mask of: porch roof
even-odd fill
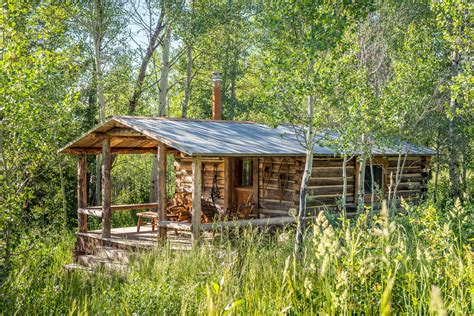
[[[305,156],[305,149],[298,134],[298,130],[288,125],[281,125],[275,128],[262,124],[249,122],[233,121],[196,120],[154,117],[120,116],[114,116],[101,125],[97,126],[61,149],[59,153],[100,153],[102,135],[112,135],[111,146],[112,152],[121,153],[138,153],[153,152],[159,142],[191,156]],[[314,148],[314,155],[334,155],[338,153],[329,147],[324,145],[324,140],[338,138],[338,133],[321,133],[316,137],[321,140]],[[403,153],[407,152],[412,155],[434,155],[435,153],[432,149],[403,142],[401,145]],[[398,149],[389,147],[379,147],[373,149],[373,155],[398,155]]]

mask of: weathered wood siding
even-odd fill
[[[302,175],[304,166],[304,157],[259,157],[258,162],[258,207],[261,215],[270,216],[280,216],[288,214],[288,210],[292,208],[297,209]],[[312,175],[309,182],[307,201],[308,211],[311,213],[322,208],[327,208],[334,211],[343,195],[343,185],[342,158],[332,157],[315,157],[313,162]],[[409,200],[415,200],[425,193],[429,170],[429,157],[421,156],[408,156],[405,163],[398,188],[397,195]],[[202,187],[203,197],[210,198],[214,176],[214,167],[217,166],[217,181],[221,197],[216,202],[216,206],[224,212],[224,197],[225,193],[224,184],[224,158],[203,158],[202,165],[203,183]],[[180,158],[175,161],[176,175],[176,192],[192,192],[192,158]],[[357,178],[356,173],[356,163],[354,158],[347,162],[347,191],[346,202],[349,206],[356,203]],[[397,163],[397,157],[388,157],[384,158],[378,158],[377,163],[384,160],[384,197],[388,195],[391,180],[395,182]],[[365,198],[366,202],[370,204],[370,196],[368,193]]]
[[[285,158],[259,158],[259,207],[264,215],[275,216],[287,214],[290,208],[298,208],[298,198],[304,165],[304,157],[287,157]],[[307,206],[310,213],[322,208],[335,209],[342,197],[344,180],[342,171],[343,159],[335,157],[315,157],[313,162],[312,175],[309,182],[307,201]],[[423,156],[409,156],[406,160],[397,191],[397,195],[412,201],[417,199],[426,192],[426,184],[429,172],[429,157]],[[377,158],[377,164],[383,165],[384,188],[383,186],[384,197],[388,196],[390,180],[395,181],[398,157],[388,157],[384,158]],[[355,206],[357,185],[356,178],[356,161],[353,159],[347,162],[346,172],[347,180],[347,187],[346,204]],[[288,182],[284,189],[284,194],[281,193],[281,174],[288,169]],[[370,203],[370,193],[365,196],[366,203]]]
[[[304,157],[287,157],[283,158],[259,158],[259,207],[264,215],[274,216],[288,214],[288,209],[293,208],[298,208],[299,202],[299,196],[301,181],[304,165]],[[331,157],[316,157],[313,162],[312,175],[310,179],[308,188],[307,205],[309,212],[313,212],[322,207],[335,208],[337,205],[337,200],[341,198],[343,190],[342,159]],[[347,163],[347,203],[354,203],[354,185],[355,165],[353,159]],[[283,191],[282,185],[286,176],[282,174],[288,170],[288,182]],[[271,167],[271,174],[269,170]]]
[[[429,170],[429,159],[425,156],[407,156],[401,176],[396,195],[412,201],[417,200],[426,192],[426,185],[428,180]],[[392,189],[396,181],[396,177],[398,157],[388,157],[387,170],[386,177],[387,175],[387,184],[386,191],[387,193],[391,182],[392,184]]]
[[[220,193],[220,198],[215,202],[218,209],[223,210],[224,204],[224,158],[202,158],[202,197],[210,199],[212,187],[214,182],[215,166],[217,167],[217,182]],[[185,192],[192,193],[192,158],[180,158],[175,160],[174,164],[176,172],[176,192]]]
[[[259,158],[258,164],[259,172],[259,205],[260,213],[271,216],[284,215],[288,215],[288,209],[297,207],[298,203],[298,196],[303,166],[304,168],[304,160],[299,157],[267,157],[265,158]]]
[[[343,165],[343,158],[327,157],[315,157],[313,163],[312,176],[309,183],[307,202],[309,212],[313,212],[322,207],[326,207],[331,209],[335,208],[342,197],[344,180],[342,167]],[[354,160],[349,160],[346,165],[347,189],[346,203],[349,204],[354,203],[355,189],[355,164]]]

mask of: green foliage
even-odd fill
[[[65,182],[71,169],[64,166],[63,160],[57,156],[56,150],[64,141],[66,132],[77,132],[78,127],[72,119],[77,105],[75,90],[72,86],[77,69],[69,57],[77,53],[77,47],[66,35],[67,28],[65,22],[71,14],[66,3],[54,3],[11,2],[2,4],[2,36],[3,45],[0,63],[0,94],[2,98],[0,110],[0,154],[1,158],[0,175],[0,231],[2,235],[0,260],[2,268],[10,269],[10,258],[22,238],[28,238],[29,234],[22,235],[36,225],[61,224],[65,222],[65,215],[59,206],[63,197],[58,189],[60,182]],[[63,177],[58,173],[60,166],[64,172]],[[58,186],[50,186],[51,182],[57,182]],[[67,183],[64,190],[68,190]],[[0,271],[1,278],[4,271]]]
[[[0,118],[0,279],[2,283],[1,313],[78,313],[87,310],[94,314],[108,310],[112,313],[172,313],[247,314],[303,313],[380,312],[399,311],[409,313],[443,312],[468,313],[469,304],[466,284],[472,280],[472,257],[467,245],[472,241],[472,141],[473,137],[472,4],[468,1],[384,1],[366,2],[328,1],[166,1],[166,23],[173,30],[168,116],[181,116],[187,60],[185,47],[193,47],[192,79],[188,118],[210,118],[211,114],[211,71],[223,71],[223,114],[226,119],[254,120],[267,123],[288,122],[307,125],[306,96],[315,96],[315,126],[319,129],[329,128],[342,134],[333,146],[344,151],[368,151],[373,142],[392,145],[401,139],[429,145],[438,150],[439,156],[433,158],[430,192],[436,192],[436,205],[420,208],[406,206],[407,216],[391,220],[375,218],[375,226],[367,227],[368,219],[339,223],[342,228],[332,229],[322,217],[305,244],[306,256],[302,267],[291,258],[292,240],[281,243],[262,235],[248,234],[236,245],[222,241],[223,253],[205,249],[187,254],[174,254],[162,249],[134,263],[130,274],[123,276],[98,275],[89,277],[64,274],[62,264],[71,262],[72,237],[67,228],[76,227],[76,157],[58,156],[57,150],[98,122],[95,70],[90,33],[95,12],[91,2],[63,1],[5,1],[1,3]],[[137,20],[149,10],[151,24],[156,24],[162,1],[146,0],[136,13],[128,2],[105,1],[102,60],[106,115],[126,114],[145,47],[136,45],[149,35],[135,34],[131,12]],[[151,156],[119,156],[112,170],[113,203],[139,203],[148,201],[151,164]],[[142,98],[135,112],[140,116],[156,113],[161,47],[157,48],[147,72]],[[454,165],[462,183],[462,203],[450,198],[452,182],[445,169],[453,160],[453,147],[461,156]],[[114,227],[135,224],[134,213],[117,212],[113,219]],[[91,193],[97,183],[94,175],[96,160],[89,159]],[[452,67],[453,51],[459,53],[459,65]],[[100,228],[98,219],[90,219],[91,228]]]
[[[227,234],[215,239],[214,247],[197,248],[190,252],[172,252],[164,247],[142,254],[134,260],[126,273],[99,272],[95,274],[66,273],[61,266],[71,261],[72,236],[66,233],[42,237],[35,248],[15,259],[21,262],[2,287],[3,303],[0,307],[5,313],[50,314],[80,313],[99,314],[160,314],[289,314],[392,313],[422,314],[443,310],[455,314],[470,313],[469,284],[472,280],[472,254],[469,244],[474,234],[468,223],[472,222],[473,205],[457,206],[447,212],[442,211],[429,204],[418,207],[405,206],[406,214],[390,219],[382,214],[373,218],[372,225],[367,225],[366,214],[355,221],[339,221],[338,227],[333,227],[322,212],[306,237],[303,260],[295,261],[293,254],[292,230],[283,230],[272,234],[244,229],[231,234],[235,237],[230,243]]]

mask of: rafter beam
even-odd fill
[[[105,133],[106,135],[111,136],[122,136],[126,137],[133,136],[143,136],[145,135],[133,129],[129,128],[124,128],[114,127]]]
[[[136,147],[111,147],[111,153],[116,154],[156,154],[156,147],[148,147],[144,148]],[[100,154],[102,149],[101,147],[76,147],[74,148],[69,148],[64,152],[74,154]]]

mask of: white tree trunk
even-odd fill
[[[397,162],[397,168],[395,178],[395,182],[393,185],[393,193],[392,198],[390,202],[390,209],[395,209],[397,200],[397,193],[399,184],[401,180],[406,160],[408,154],[407,150],[402,161],[402,150],[400,146]]]
[[[303,219],[306,214],[306,196],[308,188],[308,184],[312,173],[313,158],[314,140],[314,101],[312,96],[308,96],[308,124],[306,134],[306,158],[304,171],[302,180],[300,188],[298,216],[297,221],[297,227],[295,247],[295,253],[299,253],[302,247],[303,241],[303,236],[305,229],[305,224]]]
[[[153,155],[152,164],[151,176],[150,183],[150,193],[149,202],[152,203],[157,201],[158,191],[158,185],[157,181],[158,173],[158,159],[157,155]]]
[[[95,71],[96,89],[98,105],[99,121],[101,123],[105,122],[105,102],[102,67],[102,42],[104,31],[103,29],[102,10],[101,4],[99,0],[94,0],[94,11],[95,13],[93,23],[94,25],[92,35],[93,39],[94,51]],[[101,159],[98,154],[96,157],[96,175],[95,198],[97,205],[99,205],[101,198]]]
[[[343,168],[342,172],[343,176],[343,183],[342,202],[342,211],[345,215],[346,211],[347,197],[347,163],[349,159],[346,155],[345,157],[344,155],[342,167]]]
[[[457,116],[458,102],[451,94],[450,105],[449,134],[449,152],[450,156],[449,167],[449,174],[451,186],[450,193],[452,197],[461,197],[460,182],[460,169],[458,141],[457,132]],[[453,70],[453,77],[457,74],[459,70],[460,60],[460,53],[456,50],[452,52],[451,62]]]
[[[187,117],[187,113],[188,105],[191,93],[192,68],[193,59],[192,58],[192,46],[188,44],[187,49],[187,58],[186,73],[186,77],[184,90],[184,94],[182,108],[182,118],[186,118]]]
[[[438,130],[438,135],[436,143],[436,160],[435,177],[433,189],[433,202],[436,203],[437,201],[437,194],[439,177],[440,161],[440,134]]]
[[[145,55],[142,60],[135,86],[134,91],[129,101],[129,114],[132,115],[134,114],[138,101],[142,93],[143,89],[143,84],[145,80],[148,65],[155,51],[159,44],[159,38],[162,31],[164,27],[163,23],[165,15],[164,2],[161,2],[161,12],[157,23],[153,31],[150,35],[148,46]]]
[[[357,210],[359,214],[363,211],[365,202],[365,175],[366,159],[365,152],[360,159],[359,165],[358,184],[358,199]]]
[[[64,175],[64,166],[61,157],[58,157],[58,163],[60,179],[60,186],[61,192],[62,204],[64,219],[64,225],[67,226],[68,216],[66,188],[65,178]]]
[[[160,84],[159,103],[158,116],[165,116],[166,112],[167,100],[169,85],[168,79],[170,70],[170,62],[169,57],[170,53],[171,31],[168,27],[163,42],[162,65],[161,67]]]
[[[170,50],[171,30],[168,28],[166,31],[163,43],[162,61],[162,65],[160,79],[160,91],[159,95],[158,116],[163,116],[166,114],[166,110],[168,91],[169,86],[168,81],[169,74],[170,68],[170,63],[169,58]],[[159,185],[156,180],[158,176],[158,159],[157,155],[153,155],[152,168],[150,191],[150,202],[155,202],[157,199],[157,192],[162,189]]]
[[[374,174],[373,165],[372,156],[370,159],[370,163],[371,187],[371,212],[373,211],[374,207],[375,196],[374,187]]]

